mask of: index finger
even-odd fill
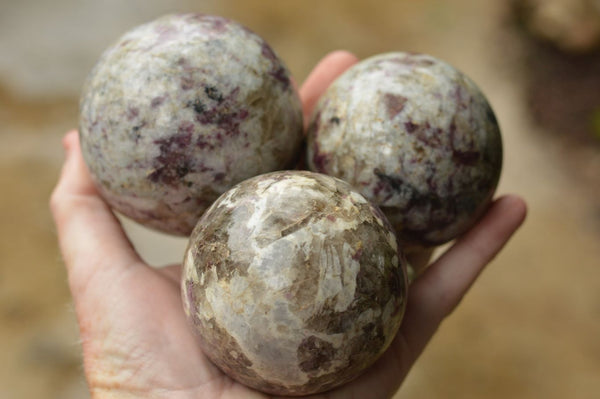
[[[319,98],[335,79],[353,65],[358,62],[358,58],[353,54],[347,51],[339,50],[328,54],[318,63],[309,75],[300,89],[299,93],[303,104],[304,119],[305,123],[308,121]]]

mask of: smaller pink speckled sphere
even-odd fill
[[[254,177],[239,184],[222,196],[206,211],[191,235],[183,266],[182,294],[185,311],[205,354],[229,376],[255,389],[278,395],[305,395],[331,389],[357,377],[387,349],[397,332],[406,306],[407,285],[406,264],[391,227],[381,212],[347,183],[333,177],[306,171],[281,171]]]
[[[502,161],[502,144],[499,126],[487,99],[470,79],[451,65],[429,55],[397,52],[378,55],[356,64],[338,78],[322,96],[312,117],[308,134],[308,163],[310,170],[331,175],[345,180],[380,207],[394,227],[402,243],[416,248],[438,245],[455,238],[471,227],[489,204],[499,179]]]
[[[222,193],[240,181],[265,172],[289,168],[295,164],[302,142],[302,112],[299,97],[291,84],[287,68],[263,39],[237,23],[221,17],[197,14],[180,14],[166,16],[131,30],[105,51],[89,76],[83,89],[80,106],[80,133],[83,155],[99,191],[112,208],[147,226],[170,233],[188,235],[205,209]]]

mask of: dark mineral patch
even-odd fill
[[[311,335],[302,341],[297,350],[300,369],[305,372],[309,372],[317,370],[326,370],[330,368],[332,359],[335,355],[335,350],[332,344],[313,335]]]
[[[220,92],[213,88],[207,88],[205,90],[208,97],[218,104],[210,107],[198,100],[193,103],[194,110],[196,111],[196,121],[201,124],[206,125],[217,125],[222,133],[228,136],[236,136],[240,134],[239,125],[250,115],[246,109],[240,109],[236,108],[237,97],[239,92],[239,87],[232,90],[227,96],[223,96]]]
[[[211,99],[219,103],[223,102],[224,98],[222,94],[216,87],[212,86],[205,86],[204,90],[207,96]]]
[[[127,110],[127,120],[131,121],[138,117],[139,113],[139,108],[133,106],[129,106]]]
[[[158,97],[154,97],[151,101],[151,107],[154,108],[158,107],[159,106],[165,101],[166,97],[167,96],[156,96]]]
[[[376,168],[372,171],[380,180],[380,181],[386,185],[381,188],[387,186],[400,195],[403,199],[407,200],[409,204],[407,208],[410,208],[411,206],[430,202],[431,200],[435,201],[435,197],[427,194],[421,194],[412,184],[408,183],[401,177],[385,174]]]
[[[270,75],[278,81],[286,88],[290,87],[290,82],[289,75],[285,67],[278,61],[278,57],[270,46],[266,43],[263,43],[261,51],[263,56],[271,61],[273,65],[269,73]]]
[[[419,125],[414,123],[413,121],[406,121],[404,125],[406,130],[408,133],[412,133],[416,131],[419,127]]]
[[[158,145],[160,153],[155,159],[154,166],[154,171],[147,177],[154,182],[159,182],[170,185],[175,184],[178,180],[182,178],[193,170],[193,164],[187,153],[186,148],[191,142],[191,133],[187,132],[182,132],[166,138],[155,140],[154,143]]]
[[[475,150],[464,150],[453,149],[453,157],[457,163],[465,165],[474,165],[480,158],[480,153]]]
[[[312,162],[318,169],[323,171],[326,170],[326,165],[328,164],[330,156],[328,154],[319,152],[318,147],[315,143],[315,145],[313,145],[317,148],[313,151],[313,155]]]
[[[398,95],[391,93],[386,93],[383,98],[384,98],[385,105],[390,119],[393,119],[397,115],[402,112],[407,101],[406,97]]]
[[[442,229],[452,224],[458,216],[472,214],[476,212],[480,199],[477,186],[461,193],[444,197],[436,195],[431,191],[424,193],[420,192],[413,186],[402,179],[397,177],[386,175],[377,170],[373,172],[389,187],[405,199],[406,205],[395,210],[389,209],[384,206],[381,208],[389,215],[394,215],[393,220],[400,218],[405,232],[400,235],[405,240],[416,241],[420,239],[433,244],[439,243],[425,238],[427,231],[433,227],[437,229]],[[417,228],[406,218],[413,209],[419,209],[426,221],[426,227]]]
[[[207,322],[206,331],[211,331],[200,338],[204,346],[217,347],[221,356],[210,355],[215,352],[209,351],[205,352],[216,365],[228,374],[236,374],[240,380],[262,380],[252,369],[252,362],[245,356],[243,351],[236,340],[212,318]]]
[[[193,89],[195,86],[195,82],[193,78],[184,76],[180,78],[181,82],[180,86],[183,91],[187,91]]]
[[[190,103],[190,106],[192,106],[195,112],[199,114],[202,114],[206,109],[205,105],[203,104],[202,100],[198,99],[197,99],[192,103]]]

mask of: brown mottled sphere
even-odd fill
[[[465,75],[445,62],[428,55],[397,52],[374,56],[355,65],[338,78],[320,99],[311,120],[308,136],[308,169],[344,179],[380,207],[394,227],[402,244],[417,247],[439,245],[456,237],[471,227],[489,204],[499,180],[502,161],[502,146],[499,126],[490,105],[478,87]]]
[[[83,155],[99,191],[112,208],[147,226],[170,233],[188,235],[205,209],[222,193],[244,179],[267,172],[289,168],[296,163],[302,140],[302,113],[300,100],[290,80],[286,67],[265,41],[238,23],[221,17],[197,14],[179,14],[165,16],[131,30],[105,51],[89,75],[82,92],[80,107],[80,133]]]
[[[182,292],[185,311],[204,351],[215,364],[231,377],[248,386],[271,394],[302,395],[324,391],[345,383],[356,377],[385,351],[396,334],[405,309],[407,284],[404,256],[398,250],[396,237],[381,212],[345,182],[332,177],[305,171],[286,171],[264,174],[241,183],[219,198],[205,213],[192,233],[184,261]]]

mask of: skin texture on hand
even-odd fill
[[[86,378],[93,398],[269,398],[232,380],[215,367],[202,353],[183,313],[179,288],[180,265],[170,266],[157,270],[146,265],[132,247],[119,222],[95,189],[81,155],[77,131],[71,131],[63,139],[66,157],[60,179],[51,197],[50,204],[57,228],[60,246],[68,272],[68,279],[79,323]],[[504,196],[495,200],[480,221],[422,273],[410,287],[407,310],[399,332],[388,351],[361,377],[344,386],[310,398],[389,398],[397,391],[408,372],[435,332],[441,321],[453,311],[483,269],[503,247],[525,219],[526,205],[518,196]],[[300,90],[305,116],[310,115],[320,95],[337,76],[359,60],[353,55],[339,50],[328,55],[317,65]]]

